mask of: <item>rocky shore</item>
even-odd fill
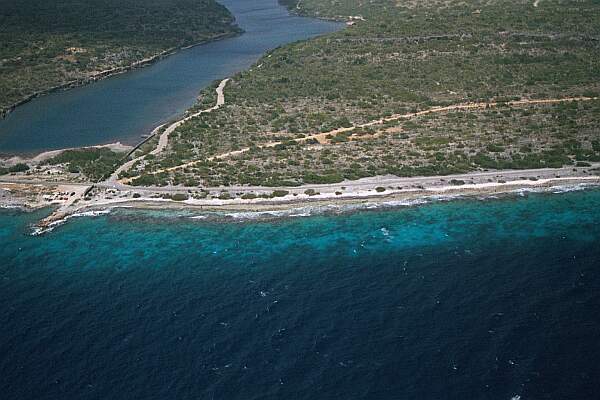
[[[0,181],[0,207],[21,207],[32,209],[50,206],[57,207],[52,214],[37,224],[36,231],[42,233],[62,223],[72,215],[90,211],[102,211],[120,207],[170,210],[227,211],[250,212],[282,211],[309,208],[313,209],[350,206],[354,208],[419,204],[433,199],[471,197],[487,197],[526,191],[559,191],[600,186],[600,165],[595,164],[589,167],[508,171],[486,171],[460,175],[404,178],[392,176],[381,176],[329,185],[308,185],[297,187],[213,187],[134,187],[114,182],[92,183],[56,182],[33,177],[17,176],[7,177]]]

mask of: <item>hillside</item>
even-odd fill
[[[243,184],[282,186],[332,182],[386,174],[402,176],[441,175],[490,169],[558,167],[600,161],[600,101],[594,99],[600,91],[600,3],[593,1],[542,1],[537,4],[521,1],[489,2],[428,1],[420,2],[381,0],[367,2],[302,0],[299,7],[290,3],[291,10],[304,14],[351,21],[352,25],[341,32],[285,46],[268,54],[250,70],[234,76],[225,91],[225,106],[214,112],[201,115],[184,124],[173,133],[165,151],[142,162],[125,174],[133,184],[220,185]],[[204,94],[210,103],[215,87],[211,87]]]
[[[110,72],[176,49],[240,31],[234,24],[234,19],[227,9],[212,0],[149,0],[142,2],[135,0],[0,0],[0,115],[15,104],[39,92],[70,83],[80,84],[106,75]]]

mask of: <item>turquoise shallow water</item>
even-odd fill
[[[600,338],[600,190],[558,194],[529,194],[522,198],[487,200],[463,200],[383,211],[373,211],[259,222],[207,222],[167,213],[120,211],[94,218],[78,218],[42,237],[27,236],[28,225],[46,212],[28,214],[10,211],[0,212],[0,389],[4,399],[108,398],[293,399],[513,399],[565,399],[598,398]]]

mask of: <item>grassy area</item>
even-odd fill
[[[233,25],[233,16],[222,6],[211,0],[150,0],[142,2],[134,0],[0,0],[0,114],[10,106],[35,93],[70,82],[84,82],[98,72],[119,67],[126,67],[135,62],[158,54],[164,51],[190,45],[222,35],[238,32],[238,28]]]
[[[69,150],[65,151],[54,157],[44,162],[49,165],[58,165],[62,164],[66,166],[68,172],[75,173],[80,173],[87,177],[90,181],[97,181],[107,177],[117,168],[123,158],[124,154],[115,152],[106,148],[86,148],[88,149]]]
[[[25,172],[31,169],[30,168],[27,164],[21,163],[19,163],[15,165],[7,168],[1,167],[0,168],[0,175],[6,175],[4,174],[14,173]]]
[[[268,53],[251,69],[235,76],[225,90],[226,105],[213,113],[201,115],[173,132],[171,144],[164,154],[137,166],[138,184],[204,184],[209,185],[254,184],[277,186],[332,182],[389,173],[404,176],[445,174],[493,168],[536,168],[599,160],[600,106],[597,101],[551,105],[507,107],[440,114],[364,128],[328,137],[325,141],[295,142],[298,138],[365,123],[385,117],[452,104],[486,101],[504,102],[517,99],[562,98],[572,96],[597,96],[600,92],[600,4],[596,1],[543,1],[535,8],[532,1],[487,2],[374,0],[368,2],[303,0],[298,11],[295,2],[288,2],[291,8],[300,13],[339,19],[352,16],[353,25],[338,33],[285,46]],[[217,161],[212,157],[248,147],[244,153]],[[154,173],[192,160],[195,165],[170,172]],[[262,147],[271,142],[281,142],[276,147]]]

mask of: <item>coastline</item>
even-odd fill
[[[20,208],[26,210],[36,210],[51,206],[56,207],[51,214],[34,226],[34,234],[41,234],[52,230],[74,216],[90,216],[107,213],[114,209],[136,209],[175,212],[234,214],[237,219],[254,219],[261,216],[271,218],[306,216],[331,212],[335,213],[371,209],[416,206],[436,201],[470,198],[492,198],[522,194],[526,192],[561,192],[600,187],[600,176],[597,164],[589,168],[568,167],[557,169],[490,171],[448,176],[402,178],[393,176],[375,177],[335,184],[311,185],[284,188],[248,187],[193,188],[177,187],[156,188],[127,186],[114,182],[105,182],[96,184],[26,180],[21,178],[0,180],[0,208]],[[220,195],[226,192],[234,195],[230,198],[224,198]],[[278,198],[271,195],[278,190],[283,192]],[[186,197],[178,200],[174,194]],[[198,193],[205,193],[201,199]],[[252,198],[247,197],[250,193],[254,194]]]
[[[55,208],[54,212],[35,226],[38,233],[47,232],[74,216],[109,212],[113,209],[122,208],[174,211],[181,210],[208,212],[268,213],[281,212],[284,217],[299,210],[300,215],[335,209],[351,210],[358,209],[417,205],[441,199],[483,197],[487,198],[526,191],[549,192],[571,188],[600,187],[600,162],[580,169],[570,166],[554,169],[481,171],[447,176],[428,176],[404,178],[393,176],[378,176],[333,184],[309,185],[294,187],[229,186],[217,187],[153,187],[131,186],[117,179],[120,169],[134,163],[138,158],[121,165],[109,180],[96,183],[84,181],[75,182],[58,177],[48,178],[32,171],[32,175],[0,178],[0,208],[18,208],[34,210],[51,206]],[[103,71],[81,82],[78,86],[149,65],[176,52],[213,41],[236,36],[240,31],[223,34],[189,46],[169,50],[127,66]],[[397,115],[364,124],[365,127],[411,116],[455,109],[483,108],[498,103],[475,103],[436,108],[409,114]],[[69,149],[61,149],[40,154],[30,159],[35,164],[48,155],[54,155]],[[323,20],[350,21],[365,20],[359,16],[332,18],[312,16]],[[573,99],[520,100],[511,103],[559,102],[574,100]],[[136,146],[128,149],[128,154],[153,137],[166,123],[156,127],[149,136]],[[191,115],[172,123],[173,128],[195,115]],[[152,151],[153,155],[166,146],[165,142]],[[69,83],[49,90],[60,90],[73,84]],[[24,159],[15,156],[9,161],[13,163]],[[220,85],[221,91],[229,79],[224,79]],[[355,127],[335,130],[342,132]],[[330,132],[314,135],[323,137]],[[294,9],[287,7],[289,13],[294,13]],[[220,107],[217,99],[217,105],[209,110]]]
[[[144,199],[133,201],[113,202],[80,208],[68,214],[61,215],[60,218],[32,226],[31,235],[37,236],[49,233],[72,218],[83,217],[95,217],[121,210],[163,212],[163,216],[176,217],[186,217],[194,220],[221,223],[259,221],[271,221],[291,218],[346,214],[365,211],[395,210],[407,207],[417,207],[438,202],[444,202],[460,200],[488,200],[525,197],[527,193],[559,194],[582,190],[591,190],[600,188],[600,176],[591,181],[581,181],[543,182],[532,185],[509,184],[503,187],[486,187],[479,185],[452,191],[432,191],[428,189],[412,193],[406,192],[387,195],[359,196],[354,197],[300,200],[287,200],[256,202],[243,202],[227,204],[209,203],[189,203],[166,200]]]
[[[127,145],[120,142],[116,142],[112,143],[91,146],[64,148],[61,149],[44,151],[40,153],[31,156],[17,155],[8,156],[2,157],[0,154],[0,161],[8,165],[14,165],[18,163],[25,163],[36,166],[51,158],[59,155],[67,151],[74,150],[97,149],[106,148],[118,153],[128,153],[135,149],[133,146]]]
[[[137,61],[125,66],[113,68],[96,73],[84,78],[71,81],[36,92],[7,107],[0,109],[0,121],[5,118],[17,108],[39,97],[57,92],[64,91],[83,86],[105,79],[128,72],[155,64],[155,63],[181,51],[220,40],[235,37],[243,33],[242,29],[231,32],[220,34],[190,45],[173,48],[165,50],[153,56]]]
[[[375,193],[371,190],[367,190],[339,195],[328,193],[314,196],[288,195],[279,199],[260,199],[246,200],[242,199],[224,200],[219,199],[178,201],[163,199],[144,198],[106,201],[83,207],[77,211],[102,211],[114,208],[162,209],[176,210],[180,209],[210,211],[237,211],[241,212],[286,211],[308,207],[313,208],[319,208],[342,207],[348,205],[359,205],[372,206],[417,205],[425,203],[431,200],[464,198],[473,197],[487,197],[527,191],[553,191],[557,189],[579,187],[583,188],[600,187],[600,176],[590,177],[545,179],[537,181],[521,180],[504,183],[488,183],[470,184],[462,186],[423,187],[422,189],[404,189],[392,190],[387,193]]]

